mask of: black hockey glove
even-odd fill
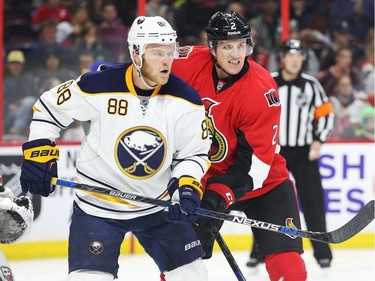
[[[25,143],[22,147],[24,156],[24,160],[21,169],[21,175],[20,179],[23,192],[27,193],[38,194],[47,197],[54,191],[55,187],[50,185],[52,177],[57,177],[57,161],[59,158],[59,153],[58,146],[53,142],[48,139],[38,139]]]
[[[216,176],[212,177],[207,180],[206,190],[204,193],[201,204],[201,208],[221,212],[229,212],[228,209],[230,205],[243,196],[246,192],[250,191],[248,187],[235,187],[235,177],[224,175],[222,176]],[[214,239],[210,231],[211,224],[215,225],[219,231],[223,224],[223,221],[200,216],[197,221],[193,225],[194,229],[201,243],[205,253],[204,259],[207,259],[211,257],[214,243]]]
[[[232,204],[250,190],[248,186],[235,187],[236,180],[233,176],[224,175],[222,176],[213,176],[207,180],[206,189],[203,195],[201,206],[202,208],[219,212],[225,212],[229,207]],[[196,224],[207,227],[209,227],[208,221],[210,218],[201,216]]]
[[[180,179],[173,178],[169,181],[168,186],[168,190],[171,197],[171,205],[167,207],[164,211],[164,215],[167,221],[175,223],[192,223],[197,219],[197,215],[191,214],[194,212],[195,208],[199,207],[201,201],[201,197],[203,193],[201,185],[199,181],[191,177],[183,176]]]

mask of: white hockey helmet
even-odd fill
[[[150,17],[140,16],[134,20],[129,32],[128,37],[128,41],[129,49],[131,56],[134,62],[132,51],[135,50],[137,54],[141,56],[144,54],[145,48],[147,44],[175,44],[176,48],[176,52],[175,57],[177,56],[178,43],[176,42],[177,36],[176,32],[167,21],[163,18],[159,16]]]

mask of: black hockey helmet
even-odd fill
[[[297,39],[289,39],[285,41],[284,41],[280,47],[279,48],[277,53],[278,61],[279,61],[289,52],[300,52],[303,56],[304,61],[306,57],[306,52],[301,41]]]
[[[229,13],[217,12],[211,18],[205,30],[207,34],[207,38],[210,40],[227,40],[236,39],[249,38],[250,36],[251,29],[243,17],[238,14],[239,13],[233,12]]]
[[[208,45],[211,50],[216,47],[218,41],[223,40],[246,39],[248,44],[251,49],[249,56],[252,52],[253,46],[254,46],[252,38],[250,34],[251,29],[247,22],[241,15],[236,12],[226,13],[228,12],[216,12],[210,19],[208,24],[205,29],[207,36]]]

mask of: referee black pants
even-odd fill
[[[308,158],[309,150],[309,146],[302,147],[282,147],[280,154],[287,160],[287,167],[294,178],[301,209],[303,213],[306,224],[308,230],[313,231],[326,232],[326,213],[324,201],[324,195],[319,168],[319,164],[317,160],[311,161]],[[332,259],[332,255],[329,244],[319,242],[311,240],[314,252],[314,256],[316,260],[325,259]]]

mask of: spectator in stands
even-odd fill
[[[208,46],[207,37],[207,32],[206,34],[205,30],[203,30],[199,33],[199,37],[197,42],[196,45],[203,46]]]
[[[247,15],[247,8],[244,4],[244,3],[237,1],[233,1],[235,2],[231,2],[227,7],[225,11],[228,12],[235,12],[241,15],[244,19],[248,20]]]
[[[343,133],[341,139],[353,139],[370,140],[374,141],[375,140],[374,135],[375,137],[374,122],[374,108],[371,106],[367,106],[362,110],[361,115],[361,117],[360,128],[356,129],[351,126],[346,129]]]
[[[3,107],[4,117],[3,121],[4,131],[4,135],[8,135],[5,139],[27,138],[26,137],[28,133],[26,130],[32,115],[32,106],[36,100],[36,94],[34,80],[31,74],[25,71],[25,66],[26,60],[23,52],[19,50],[13,50],[8,53],[6,60],[6,69],[3,84]]]
[[[45,58],[44,63],[44,67],[39,69],[37,72],[37,80],[38,91],[40,94],[50,89],[49,86],[51,85],[45,81],[50,81],[50,78],[54,78],[60,81],[66,81],[72,79],[76,79],[77,75],[70,67],[68,68],[63,65],[63,62],[59,54],[53,51],[49,51]]]
[[[256,62],[262,66],[263,67],[267,69],[269,65],[269,57],[270,57],[269,53],[266,52],[261,49],[258,44],[258,33],[256,28],[255,27],[251,27],[251,31],[252,37],[254,43],[253,52],[250,57]]]
[[[75,67],[77,62],[76,58],[71,50],[58,44],[56,41],[56,35],[57,31],[56,22],[52,21],[44,21],[41,26],[37,42],[33,45],[29,51],[28,55],[29,63],[28,63],[30,68],[36,68],[43,67],[43,63],[49,53],[53,52],[57,54],[64,62],[67,67]]]
[[[211,15],[220,10],[220,6],[215,1],[195,0],[186,0],[184,1],[176,1],[173,11],[174,24],[178,35],[181,46],[186,45],[193,45],[197,43],[199,39],[200,33],[207,25],[207,20],[210,19]]]
[[[35,40],[35,34],[31,26],[31,14],[32,8],[31,1],[11,0],[1,1],[4,3],[4,7],[1,21],[2,21],[3,36],[4,42],[4,48],[8,50],[16,49],[20,49],[25,45],[29,44]]]
[[[352,80],[349,75],[344,75],[338,79],[337,85],[335,89],[334,95],[329,98],[331,102],[334,110],[335,116],[335,123],[334,130],[331,135],[330,139],[342,139],[345,131],[350,130],[356,131],[356,130],[360,129],[361,115],[362,110],[369,105],[356,97],[357,93],[353,88]]]
[[[331,39],[331,43],[327,45],[327,47],[320,52],[321,70],[325,70],[335,63],[335,57],[339,49],[346,48],[350,48],[354,59],[353,64],[356,64],[357,60],[363,56],[361,48],[351,40],[349,29],[349,25],[347,21],[336,20],[331,24],[329,28],[331,31],[330,37]]]
[[[353,84],[356,83],[355,73],[352,62],[353,58],[352,51],[350,47],[343,47],[338,50],[335,56],[335,63],[327,69],[320,72],[316,75],[326,92],[327,96],[332,96],[339,79],[344,76],[349,75]]]
[[[131,26],[133,21],[138,15],[138,5],[139,1],[137,0],[125,0],[127,1],[121,0],[110,0],[116,5],[118,13],[118,17],[122,20],[122,22],[125,26],[129,27]],[[102,2],[107,0],[98,1],[96,0],[90,0],[93,1]],[[165,0],[162,2],[166,2]],[[125,2],[126,4],[123,3]]]
[[[146,16],[160,16],[164,18],[169,22],[173,22],[172,17],[171,11],[169,6],[165,4],[162,0],[148,0],[146,6]]]
[[[259,0],[259,10],[260,14],[249,21],[251,28],[257,29],[257,43],[259,50],[269,55],[276,50],[280,41],[280,33],[278,32],[279,26],[279,18],[280,20],[279,11],[279,1],[273,0]]]
[[[374,80],[375,76],[374,65],[374,28],[369,30],[367,37],[365,41],[364,50],[365,58],[360,62],[359,66],[358,79],[359,89],[362,90],[366,95],[362,98],[369,102],[374,107],[374,92],[375,88]]]
[[[299,30],[301,30],[309,27],[308,18],[308,17],[311,12],[306,9],[306,1],[304,0],[290,0],[290,18],[291,20],[295,20],[298,26]]]
[[[89,51],[85,51],[87,52],[82,52],[80,53],[78,58],[79,62],[79,69],[78,73],[82,74],[86,72],[90,71],[90,67],[94,62],[95,64],[95,57],[93,53]]]
[[[127,47],[125,43],[127,39],[123,36],[128,33],[127,28],[122,22],[118,15],[118,11],[116,5],[111,1],[107,1],[102,4],[101,8],[101,12],[102,20],[98,28],[98,33],[102,41],[103,46],[106,54],[107,59],[111,62],[124,62],[130,58]]]
[[[65,7],[61,5],[61,0],[46,0],[44,4],[40,5],[36,10],[32,19],[32,25],[34,29],[34,30],[39,31],[40,27],[43,22],[52,20],[58,23],[66,21],[69,22],[71,21],[71,14],[69,10]]]
[[[65,22],[58,25],[57,30],[57,38],[56,40],[58,43],[68,47],[72,46],[77,38],[82,38],[84,32],[94,25],[90,18],[89,12],[87,6],[86,2],[79,2],[72,7],[72,18],[70,22]]]
[[[348,27],[349,33],[352,38],[355,42],[359,43],[364,42],[367,34],[368,30],[374,27],[374,0],[354,0],[348,1],[338,0],[334,0],[330,6],[330,18],[335,20],[344,21],[348,22]]]
[[[321,4],[318,2],[328,2],[326,1],[321,1],[313,0],[315,1],[307,0],[290,0],[290,19],[296,21],[298,26],[299,30],[302,31],[306,29],[310,29],[315,30],[321,32],[326,32],[329,25],[328,14],[328,10]]]
[[[82,37],[76,38],[76,42],[75,40],[72,50],[79,56],[79,54],[83,53],[90,52],[94,55],[94,60],[103,62],[107,60],[105,54],[104,48],[100,38],[99,37],[98,31],[95,25],[93,25],[83,32]]]

